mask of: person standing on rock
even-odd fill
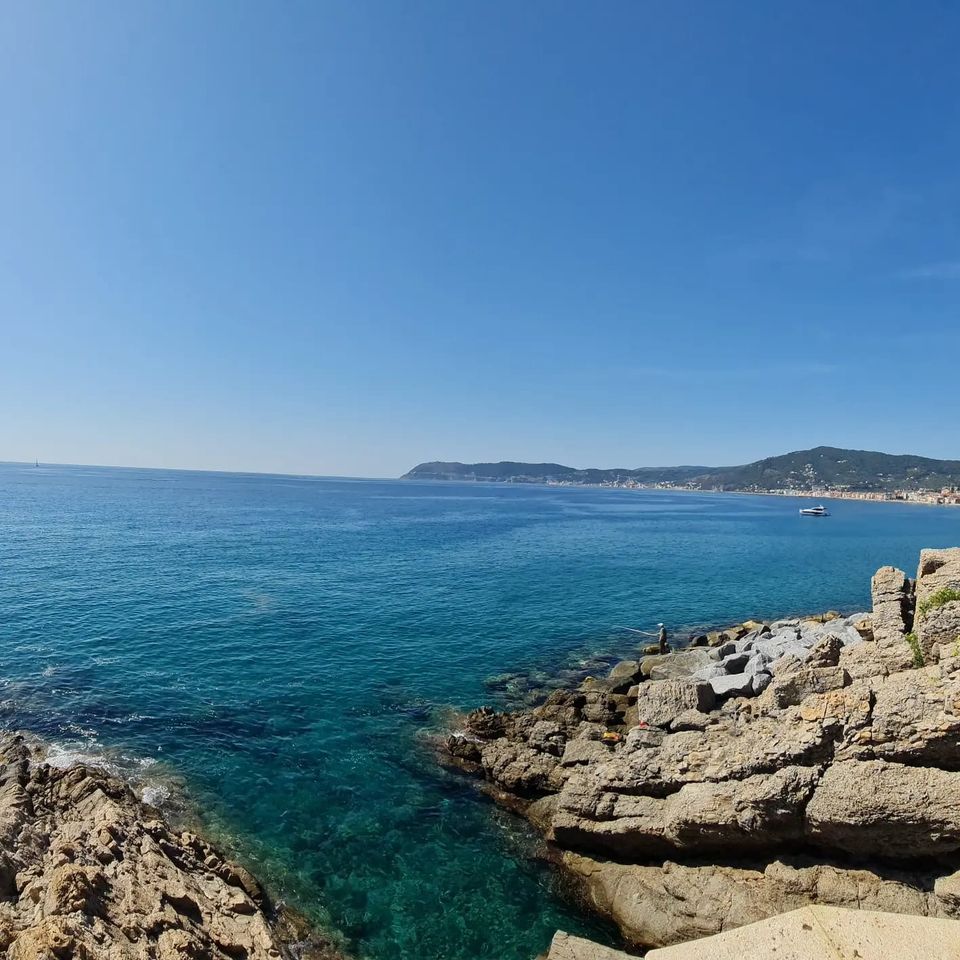
[[[625,629],[640,635],[652,637],[657,636],[659,647],[659,653],[662,655],[670,652],[670,648],[667,639],[667,632],[663,623],[658,623],[658,631],[656,634],[646,631],[628,627],[622,627],[618,629]]]

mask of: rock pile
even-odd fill
[[[873,577],[873,613],[821,621],[793,620],[755,625],[717,645],[619,664],[608,677],[552,694],[543,706],[521,713],[474,712],[448,742],[449,753],[460,766],[482,775],[509,804],[522,809],[553,843],[564,865],[580,879],[592,904],[619,924],[628,942],[647,948],[707,935],[814,902],[960,919],[960,550],[923,552],[916,582],[890,567]]]
[[[222,857],[214,848],[193,833],[173,831],[137,799],[123,783],[99,771],[80,766],[61,770],[42,763],[42,752],[17,735],[0,738],[0,954],[12,960],[272,960],[294,956],[283,941],[302,939],[305,929],[294,929],[295,919],[272,912],[257,882],[244,868]],[[303,943],[296,956],[334,959],[337,955],[328,945]]]

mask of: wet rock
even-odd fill
[[[558,758],[523,745],[497,739],[485,745],[481,752],[481,763],[487,776],[505,789],[522,797],[537,797],[556,789],[561,782],[554,777],[559,763]]]

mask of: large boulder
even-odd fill
[[[806,810],[808,837],[814,843],[829,849],[841,849],[853,854],[907,858],[942,855],[960,849],[960,818],[957,813],[960,794],[960,773],[943,771],[935,768],[910,766],[878,760],[862,761],[849,760],[833,763],[824,773]]]
[[[648,865],[624,864],[568,852],[563,855],[564,866],[582,881],[590,901],[601,913],[615,921],[629,942],[647,948],[682,942],[730,930],[807,904],[824,903],[850,908],[937,917],[960,917],[960,907],[953,895],[957,885],[949,874],[938,878],[932,890],[926,873],[888,870],[881,875],[865,868],[819,863],[809,858],[783,858],[751,864],[682,864],[669,861]]]
[[[819,667],[801,663],[791,670],[781,670],[776,673],[765,694],[767,700],[777,708],[781,708],[798,705],[809,696],[843,688],[850,683],[850,678],[843,667],[835,666]]]
[[[918,618],[916,633],[918,643],[925,661],[937,660],[944,656],[960,656],[960,598],[933,606]]]
[[[582,775],[571,777],[560,796],[558,809],[553,819],[553,839],[562,847],[606,855],[620,860],[657,856],[680,850],[704,852],[726,851],[737,856],[750,849],[765,849],[799,840],[803,835],[803,808],[817,781],[817,771],[809,767],[786,767],[773,773],[717,782],[692,782],[665,797],[604,792]]]
[[[917,605],[922,605],[934,594],[941,590],[960,590],[960,547],[945,549],[925,549],[921,551],[915,590]]]
[[[880,758],[918,766],[933,766],[948,770],[960,770],[960,676],[942,677],[938,667],[933,666],[920,670],[909,670],[880,679],[871,685],[874,700],[869,728],[848,753],[868,758]]]
[[[522,797],[537,797],[557,789],[562,781],[557,778],[558,759],[554,756],[505,739],[499,739],[484,745],[481,752],[481,762],[486,775],[507,790]]]
[[[637,689],[637,712],[638,722],[657,727],[668,727],[673,720],[685,711],[693,709],[702,712],[707,712],[713,708],[715,701],[713,690],[707,683],[680,680],[662,680],[641,684]]]
[[[641,671],[644,676],[654,680],[681,679],[688,677],[696,671],[715,662],[716,657],[713,651],[703,647],[695,647],[662,655],[647,657],[641,662]]]
[[[610,692],[615,693],[626,692],[642,678],[639,660],[627,660],[618,663],[612,668],[607,678],[611,681]]]
[[[755,676],[753,674],[741,673],[724,675],[713,677],[707,681],[717,700],[721,700],[734,697],[749,697],[760,691],[754,685]]]

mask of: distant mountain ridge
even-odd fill
[[[726,467],[687,466],[598,469],[581,469],[553,463],[498,462],[469,464],[437,461],[418,464],[401,479],[535,483],[612,484],[616,483],[661,484],[707,489],[772,491],[789,489],[806,490],[825,487],[855,491],[929,490],[960,486],[960,460],[941,460],[911,455],[898,455],[823,446],[762,459],[745,465]]]

